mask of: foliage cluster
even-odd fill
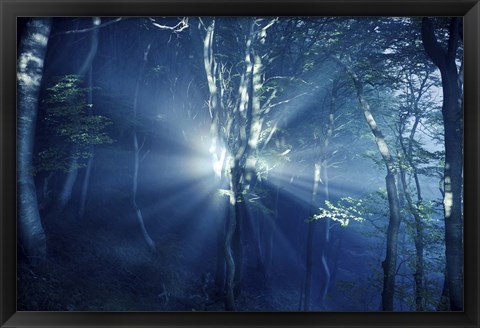
[[[45,113],[41,123],[42,128],[41,135],[42,143],[36,157],[36,172],[47,171],[61,171],[65,172],[85,166],[85,161],[93,156],[90,147],[95,145],[110,144],[114,141],[109,135],[107,129],[111,122],[107,117],[93,114],[93,104],[87,102],[87,94],[93,92],[92,88],[83,87],[81,78],[76,75],[67,75],[54,78],[46,89],[46,94],[42,103],[42,108]],[[71,165],[72,160],[76,160],[76,168]]]

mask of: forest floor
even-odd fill
[[[139,238],[132,238],[132,231],[115,228],[115,233],[112,233],[112,223],[107,224],[91,221],[84,222],[67,219],[57,223],[55,231],[50,231],[48,244],[49,258],[43,265],[33,267],[19,260],[18,269],[18,310],[25,311],[224,311],[224,297],[216,297],[212,282],[203,279],[197,268],[189,266],[188,254],[193,246],[182,243],[176,234],[167,234],[156,238],[157,250],[151,253]],[[300,297],[299,288],[288,276],[287,272],[275,271],[275,279],[268,279],[258,270],[245,266],[241,292],[236,300],[237,311],[298,311]],[[205,267],[214,267],[214,258],[198,259]]]

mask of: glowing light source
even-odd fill
[[[221,173],[225,162],[226,150],[224,147],[222,147],[220,152],[220,156],[216,156],[218,155],[215,153],[212,160],[213,160],[213,169],[216,177],[219,178],[221,177]]]

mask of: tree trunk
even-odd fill
[[[322,157],[321,163],[322,167],[321,171],[323,184],[323,194],[325,202],[330,200],[330,197],[328,167],[328,154],[330,141],[333,135],[337,93],[338,89],[338,84],[335,83],[332,90],[330,105],[328,116],[328,122],[326,134],[323,144]],[[320,258],[320,265],[322,276],[320,277],[321,281],[320,294],[320,300],[323,307],[327,296],[330,285],[331,274],[327,259],[327,251],[330,241],[330,223],[329,218],[325,218],[321,223],[320,227],[321,231]]]
[[[264,268],[262,250],[262,241],[263,239],[261,231],[260,225],[263,220],[261,213],[257,208],[253,208],[251,216],[245,218],[245,223],[248,224],[248,232],[251,237],[254,244],[253,247],[253,251],[255,255],[256,263],[256,269],[263,273],[265,272]]]
[[[444,274],[445,277],[441,296],[436,309],[438,311],[447,311],[450,309],[449,306],[450,305],[449,298],[450,300],[449,294],[448,281],[447,277],[447,273]]]
[[[316,224],[316,221],[313,221],[308,224],[307,236],[306,255],[306,264],[305,262],[306,267],[305,276],[304,289],[303,296],[304,294],[303,309],[305,311],[309,311],[311,308],[311,292],[312,276],[313,254],[313,241]]]
[[[382,296],[382,311],[394,311],[394,306],[395,282],[398,247],[398,234],[401,220],[400,207],[395,178],[395,171],[394,164],[383,134],[378,127],[376,122],[370,110],[370,107],[363,94],[363,87],[355,72],[340,60],[336,59],[337,62],[344,67],[352,79],[362,111],[374,137],[380,154],[386,167],[387,173],[386,178],[386,185],[390,216],[387,231],[386,257],[382,264],[384,274]]]
[[[239,195],[240,201],[236,202],[235,206],[236,228],[233,237],[233,252],[235,259],[236,267],[235,265],[234,284],[234,295],[235,299],[240,295],[241,289],[241,283],[243,271],[243,254],[242,235],[244,216],[246,211],[244,207],[245,205],[243,198]]]
[[[220,110],[221,108],[216,77],[218,70],[217,64],[214,56],[213,45],[215,30],[215,20],[213,20],[206,30],[203,40],[203,51],[204,67],[208,83],[209,95],[208,108],[210,113],[211,121],[210,132],[212,140],[210,149],[215,177],[220,181],[220,186],[223,187],[222,181],[226,176],[224,169],[226,149],[218,149],[222,140],[222,135],[219,123]],[[227,296],[225,292],[228,288],[227,280],[230,278],[229,274],[232,267],[230,256],[230,245],[231,241],[226,238],[231,238],[230,231],[232,227],[230,223],[231,209],[231,199],[230,199],[226,216],[226,221],[224,215],[220,215],[217,220],[217,251],[215,281],[218,295],[224,295],[227,301]],[[233,296],[228,305],[226,300],[226,308],[233,308]]]
[[[151,251],[155,251],[155,244],[151,237],[146,229],[143,217],[141,210],[138,206],[136,200],[137,191],[138,183],[138,175],[140,159],[139,158],[139,154],[142,147],[139,147],[137,137],[136,130],[133,134],[134,154],[134,165],[132,183],[132,196],[131,201],[136,214],[137,219],[144,239],[148,246]]]
[[[275,188],[275,195],[274,214],[273,218],[271,217],[267,217],[267,228],[264,235],[264,245],[265,243],[264,252],[264,259],[263,264],[264,266],[265,276],[268,276],[269,273],[273,264],[273,240],[278,222],[279,218],[279,209],[278,211],[279,203],[279,189],[280,189],[277,185]]]
[[[235,258],[233,252],[233,241],[236,228],[237,230],[236,207],[236,194],[237,188],[236,184],[237,164],[235,163],[230,171],[230,189],[229,206],[228,221],[226,231],[226,236],[224,246],[224,255],[226,263],[226,284],[225,307],[225,311],[235,311],[235,305],[234,288],[236,267]]]
[[[95,27],[92,31],[91,41],[90,45],[90,49],[86,59],[83,65],[80,70],[79,75],[83,75],[88,69],[88,96],[87,101],[88,105],[92,107],[91,113],[93,113],[93,60],[96,54],[98,46],[98,35],[99,29]],[[95,154],[93,145],[89,146],[89,151],[91,154],[87,164],[82,189],[80,202],[79,215],[80,219],[84,217],[85,211],[92,168],[93,159]],[[101,25],[101,19],[95,16],[92,20],[93,27]]]
[[[336,276],[338,271],[338,265],[342,248],[342,246],[344,235],[344,231],[342,228],[339,233],[337,247],[331,249],[335,249],[334,254],[333,263],[331,273],[331,277],[330,284],[334,284],[336,280]]]
[[[57,214],[61,213],[70,200],[72,196],[73,190],[78,174],[78,166],[77,161],[75,157],[73,157],[76,152],[76,147],[71,151],[72,157],[70,161],[70,166],[69,171],[63,185],[63,187],[60,193],[57,204],[55,209],[55,213]]]
[[[225,92],[230,86],[230,73],[223,63],[217,63],[213,50],[215,27],[215,20],[212,20],[208,27],[201,23],[205,31],[203,39],[203,61],[208,84],[209,96],[208,104],[211,120],[212,147],[210,149],[215,167],[224,167],[218,164],[218,145],[224,146],[233,157],[233,163],[230,169],[230,203],[224,250],[226,266],[226,310],[235,310],[234,297],[239,291],[243,256],[241,230],[243,217],[246,213],[243,192],[249,192],[255,178],[255,167],[256,161],[255,154],[263,120],[261,116],[260,98],[263,76],[263,70],[260,56],[256,54],[253,48],[255,26],[257,26],[255,19],[248,19],[245,40],[244,61],[242,71],[239,75],[238,91],[226,97]],[[216,176],[222,173],[216,170]]]
[[[140,161],[140,153],[144,145],[145,144],[139,145],[138,140],[136,129],[136,119],[137,115],[138,97],[140,88],[141,78],[143,74],[147,60],[151,44],[146,47],[144,54],[142,67],[140,71],[134,94],[133,111],[133,130],[132,135],[134,158],[134,162],[132,182],[132,189],[131,202],[136,214],[136,217],[138,222],[144,239],[150,250],[151,251],[155,251],[155,244],[151,237],[146,229],[142,213],[136,201],[137,192],[138,186],[138,176]]]
[[[18,89],[18,151],[17,164],[19,213],[18,214],[18,234],[19,244],[25,256],[33,263],[38,263],[44,260],[46,256],[46,238],[38,207],[36,191],[33,175],[33,154],[39,92],[42,78],[44,60],[51,28],[51,23],[49,19],[34,18],[27,23],[25,35],[20,42],[17,77]]]
[[[77,161],[74,157],[77,150],[75,146],[71,154],[72,154],[72,160],[70,164],[70,169],[64,184],[63,190],[62,190],[56,210],[56,213],[60,213],[71,199],[73,188],[78,177],[78,168]],[[88,105],[92,104],[92,75],[91,67],[94,56],[95,56],[98,45],[98,29],[96,28],[92,30],[92,39],[90,48],[87,57],[78,72],[78,75],[83,76],[89,71],[88,79],[89,77]],[[90,174],[92,160],[88,160],[87,173],[85,174],[80,201],[79,213],[79,217],[83,217],[84,208],[86,200],[86,191],[88,188],[88,181]],[[93,18],[93,26],[100,25],[100,19],[98,18]]]
[[[225,239],[226,235],[225,234],[225,230],[224,215],[219,216],[217,224],[217,230],[216,253],[216,261],[215,280],[216,292],[218,296],[224,295],[225,281],[225,268],[226,262],[225,264],[224,247]]]
[[[311,202],[314,209],[318,208],[317,199],[317,194],[320,182],[323,184],[322,193],[324,201],[329,201],[329,187],[328,164],[328,147],[333,134],[337,84],[335,83],[331,93],[330,105],[328,113],[328,119],[327,130],[324,137],[323,142],[317,154],[318,157],[315,162],[314,183]],[[329,245],[330,233],[330,223],[328,217],[319,222],[320,238],[319,252],[320,262],[320,284],[319,299],[322,306],[326,298],[330,284],[330,271],[327,259],[327,249]],[[306,264],[307,272],[305,280],[305,300],[304,302],[305,310],[309,310],[310,306],[310,299],[312,255],[312,249],[314,226],[309,226],[307,241],[307,259]]]
[[[307,237],[306,244],[306,265],[304,291],[304,311],[309,311],[311,303],[311,290],[312,276],[313,254],[313,243],[315,232],[316,225],[317,221],[313,221],[308,223]],[[320,172],[321,166],[320,160],[317,155],[314,161],[314,166],[313,183],[310,203],[311,205],[311,215],[314,215],[318,206],[317,199],[317,195],[319,184],[321,180]]]
[[[320,221],[320,230],[321,234],[320,245],[319,250],[320,248],[320,267],[321,271],[320,282],[320,300],[323,306],[327,296],[330,284],[330,277],[331,279],[330,271],[327,260],[327,248],[330,242],[330,222],[328,217]],[[329,200],[328,170],[326,164],[323,169],[324,192],[325,200]]]
[[[88,71],[92,72],[91,71],[92,63],[97,51],[98,45],[98,38],[99,28],[94,28],[100,26],[101,22],[101,18],[97,17],[93,17],[92,20],[92,28],[90,47],[88,54],[78,72],[78,75],[83,76]]]
[[[420,116],[418,114],[418,106],[416,101],[415,104],[415,120],[410,133],[408,141],[408,148],[403,141],[403,128],[401,128],[399,141],[403,152],[399,154],[399,162],[400,176],[403,192],[410,212],[414,218],[415,233],[414,237],[415,251],[415,271],[414,275],[415,285],[415,297],[416,311],[425,311],[424,300],[424,296],[425,292],[424,287],[424,226],[421,218],[421,214],[415,205],[409,193],[404,165],[402,158],[402,153],[407,157],[408,164],[413,172],[417,197],[417,201],[416,205],[421,205],[423,201],[421,189],[416,165],[413,160],[413,148],[414,136],[420,120]],[[403,126],[406,122],[402,122]],[[418,93],[421,94],[422,90]]]
[[[224,254],[226,262],[226,277],[225,310],[228,311],[235,311],[234,289],[234,285],[235,263],[232,251],[232,244],[233,234],[235,230],[236,226],[236,222],[234,206],[230,204],[230,212],[228,217],[228,221],[225,241],[224,246]]]
[[[450,307],[452,311],[463,311],[463,229],[462,206],[462,183],[463,161],[463,95],[461,81],[457,68],[456,59],[456,54],[461,37],[461,18],[452,18],[449,29],[448,49],[444,49],[439,43],[436,38],[433,25],[429,18],[422,18],[422,39],[425,50],[436,66],[440,69],[442,80],[443,100],[442,111],[444,126],[445,152],[444,183],[445,244],[446,248],[446,274],[450,300]]]
[[[90,149],[92,153],[92,157],[89,158],[87,165],[83,183],[82,187],[80,204],[79,213],[79,218],[83,219],[85,214],[86,205],[89,186],[93,160],[93,155],[94,149],[91,145]]]
[[[423,223],[420,216],[408,192],[405,170],[403,168],[401,163],[400,166],[402,188],[408,207],[414,218],[415,234],[414,238],[415,250],[415,271],[414,275],[415,285],[415,297],[416,311],[424,311],[424,260]],[[416,190],[419,197],[418,205],[422,201],[419,189]],[[416,177],[417,181],[418,177]]]
[[[386,178],[386,184],[390,213],[390,217],[387,232],[387,243],[385,260],[381,263],[384,271],[384,281],[382,295],[382,311],[394,311],[393,303],[395,290],[395,283],[398,242],[398,233],[401,219],[399,202],[395,180],[394,174],[388,171]]]

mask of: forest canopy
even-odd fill
[[[17,84],[18,88],[17,168],[18,204],[18,310],[33,311],[463,311],[463,20],[456,17],[80,17],[48,18],[18,18]]]

